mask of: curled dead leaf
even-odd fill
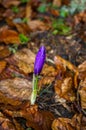
[[[59,118],[54,120],[52,124],[52,130],[85,130],[86,128],[86,117],[80,114],[79,115],[77,114],[75,115],[74,116],[72,119],[64,118]]]
[[[52,66],[48,66],[50,65],[45,64],[43,68],[41,73],[43,76],[39,81],[39,89],[42,85],[51,84],[55,79],[56,74],[57,76],[57,72],[56,69]]]
[[[79,86],[78,93],[80,94],[81,104],[82,109],[86,109],[86,78],[82,81],[81,79]]]
[[[55,119],[54,115],[50,112],[49,111],[45,111],[39,110],[37,105],[35,105],[31,106],[30,103],[26,102],[28,103],[24,103],[21,105],[21,109],[20,109],[17,111],[13,110],[15,111],[5,110],[4,112],[5,114],[13,118],[18,117],[24,117],[22,118],[26,119],[26,123],[27,127],[30,127],[35,129],[36,130],[41,130],[39,129],[44,130],[51,130],[51,125],[54,119]]]
[[[81,22],[86,22],[86,10],[84,11],[82,11],[78,14],[74,16],[75,24],[79,24]]]
[[[35,104],[34,106],[30,106],[28,107],[27,105],[27,107],[23,109],[22,114],[27,121],[27,126],[29,126],[35,129],[36,130],[41,130],[39,129],[44,130],[50,130],[51,128],[52,121],[54,120],[54,117],[52,113],[48,111],[46,111],[38,110],[38,108]]]
[[[73,65],[73,64],[68,61],[64,59],[59,56],[55,56],[54,59],[54,61],[58,69],[58,65],[61,66],[63,66],[64,69],[67,70],[68,67],[69,70],[74,72],[74,84],[76,89],[78,85],[77,80],[79,73],[77,67]],[[60,67],[60,68],[61,68],[62,67]],[[66,68],[66,67],[67,67],[67,68]]]
[[[55,88],[55,93],[61,97],[59,98],[63,98],[69,101],[74,101],[75,99],[75,95],[73,86],[72,79],[71,77],[67,77],[67,78],[62,79],[64,80],[57,80],[55,83],[54,90]]]
[[[84,80],[86,76],[86,61],[83,62],[83,63],[78,66],[79,74],[79,78],[80,80]]]
[[[15,119],[11,120],[5,116],[0,112],[0,130],[25,130],[20,126],[21,125],[17,123]],[[16,124],[16,129],[15,127]]]

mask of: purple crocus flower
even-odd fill
[[[44,46],[41,46],[40,49],[39,49],[35,59],[34,68],[34,73],[35,75],[39,75],[43,67],[46,57],[46,50]]]

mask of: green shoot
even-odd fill
[[[21,44],[26,44],[29,40],[30,42],[30,38],[29,38],[23,34],[19,34],[19,39],[20,37]]]
[[[18,49],[18,45],[16,44],[11,45],[13,46],[9,46],[9,50],[13,53],[17,53],[16,52]]]
[[[12,10],[14,13],[18,13],[19,12],[19,8],[17,6],[13,6],[12,9]]]

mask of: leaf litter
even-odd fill
[[[6,0],[0,1],[1,6],[0,17],[0,130],[26,130],[30,128],[36,130],[74,130],[72,129],[81,130],[86,130],[86,68],[86,33],[86,11],[79,12],[71,16],[67,14],[67,18],[59,8],[63,6],[67,6],[70,4],[69,0],[64,1],[58,0],[46,0],[44,3],[38,0],[37,1],[23,0],[12,0],[14,1]],[[30,100],[32,89],[32,80],[34,64],[35,59],[35,55],[38,49],[41,45],[45,45],[47,52],[47,56],[48,60],[46,62],[40,75],[38,84],[39,90],[36,101],[35,105],[30,105]],[[62,27],[58,27],[59,21],[63,22]],[[64,16],[65,21],[59,18]],[[52,27],[52,23],[54,24]]]

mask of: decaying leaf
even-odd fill
[[[86,117],[80,114],[79,115],[77,114],[75,115],[74,116],[72,119],[66,118],[59,118],[54,120],[52,124],[52,130],[85,130],[86,128]]]
[[[3,42],[7,44],[19,44],[20,42],[20,40],[17,32],[16,31],[5,28],[2,28],[0,31],[0,42]]]
[[[75,73],[74,76],[74,84],[76,89],[77,87],[77,82],[78,72],[79,74],[77,67],[76,67],[71,63],[68,61],[64,59],[59,56],[55,56],[54,60],[56,65],[57,65],[58,68],[58,65],[63,66],[63,68],[67,69],[66,68],[66,67],[70,70],[74,72]]]
[[[9,8],[11,6],[17,6],[21,3],[20,2],[19,0],[11,0],[13,1],[9,0],[2,0],[1,4],[6,8]]]
[[[83,11],[78,14],[74,16],[75,24],[79,24],[81,22],[86,22],[86,10],[84,11]]]
[[[16,77],[28,78],[28,75],[22,71],[16,66],[12,65],[8,65],[3,71],[0,75],[0,80],[6,79],[10,79]]]
[[[79,74],[79,78],[80,80],[84,80],[86,76],[86,61],[83,62],[83,63],[78,66]]]
[[[55,93],[61,98],[63,98],[69,101],[74,101],[75,99],[75,87],[77,87],[77,81],[78,71],[76,67],[69,62],[63,59],[59,56],[58,56],[54,58],[55,62],[55,65],[56,63],[58,73],[57,77],[55,81],[55,87],[54,85]]]
[[[26,48],[23,49],[17,52],[11,57],[10,57],[5,60],[10,64],[17,66],[20,70],[26,74],[33,72],[33,68],[35,59],[35,54],[33,52]]]
[[[53,0],[53,5],[59,7],[62,5],[62,0]]]
[[[41,73],[43,76],[39,81],[39,87],[43,85],[50,84],[55,80],[55,76],[57,75],[57,71],[56,70],[53,66],[48,66],[50,65],[45,64],[43,68]]]
[[[31,31],[27,24],[23,23],[13,23],[14,25],[12,26],[16,27],[16,28],[20,34],[25,34],[26,35]]]
[[[82,109],[86,109],[86,76],[84,80],[81,80],[81,81],[79,85],[78,93],[80,94],[81,104]]]
[[[43,22],[39,20],[31,20],[33,21],[28,21],[28,23],[27,23],[29,27],[32,31],[36,31],[39,30],[44,31],[49,29],[49,26],[47,25]]]
[[[2,47],[0,50],[0,59],[2,59],[7,57],[12,53],[10,52],[8,47]]]
[[[68,78],[64,78],[63,80],[57,80],[55,83],[54,90],[55,88],[55,93],[61,97],[59,98],[63,98],[69,101],[74,101],[75,99],[75,93],[74,92],[72,78],[70,77],[66,77]]]
[[[39,110],[37,105],[35,105],[31,106],[29,102],[25,103],[24,102],[21,106],[21,110],[20,108],[18,111],[13,110],[15,111],[5,110],[4,112],[5,114],[13,118],[18,117],[24,117],[22,118],[26,119],[26,123],[27,127],[30,127],[35,129],[36,130],[41,130],[39,129],[44,130],[51,130],[51,125],[54,119],[55,119],[54,115],[50,112],[49,111],[45,111]]]
[[[25,130],[20,126],[21,125],[17,123],[15,119],[12,120],[6,117],[0,112],[0,130]]]
[[[52,113],[48,111],[41,111],[36,109],[38,108],[31,108],[27,110],[25,110],[25,114],[23,111],[24,117],[26,117],[27,121],[27,126],[29,126],[35,129],[36,130],[41,130],[39,129],[44,130],[50,130],[51,128],[52,121],[54,120],[54,117]],[[27,113],[29,114],[26,114]]]
[[[35,54],[30,50],[26,48],[23,49],[19,51],[15,54],[14,53],[13,59],[17,61],[21,60],[22,61],[28,64],[30,64],[34,63],[35,59]]]
[[[22,61],[19,61],[18,66],[20,70],[21,70],[26,74],[33,72],[33,64],[30,64],[30,65]]]
[[[0,61],[0,72],[1,74],[4,69],[5,69],[6,65],[6,61]]]
[[[30,83],[27,79],[21,78],[16,78],[12,79],[8,79],[0,81],[0,92],[4,94],[6,98],[7,97],[15,100],[25,101],[23,100],[29,100],[30,99],[31,91],[32,91],[31,88],[32,87],[31,82]]]
[[[32,13],[32,9],[30,3],[28,1],[26,8],[26,17],[29,22],[31,19]]]

